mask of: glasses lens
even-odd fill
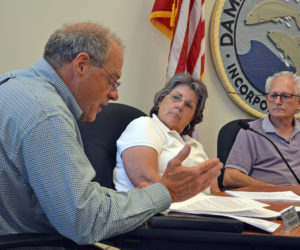
[[[108,84],[112,86],[113,89],[115,89],[119,87],[121,83],[117,81],[113,82],[110,80],[114,78],[108,70],[102,65],[101,67],[102,67],[110,79],[106,78],[108,79]]]
[[[292,96],[291,94],[282,94],[281,96],[281,100],[285,102],[289,102],[291,100]]]
[[[172,96],[173,101],[178,102],[180,102],[182,100],[181,97],[175,94],[171,94],[171,98]]]
[[[119,87],[121,83],[117,81],[118,82],[113,83],[112,85],[114,89],[118,88]]]
[[[269,93],[267,96],[269,97],[269,101],[276,101],[276,100],[278,96],[278,94],[274,93]]]

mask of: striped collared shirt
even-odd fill
[[[133,229],[155,214],[168,208],[171,202],[170,194],[164,186],[158,183],[141,190],[136,189],[126,193],[118,192],[101,186],[95,182],[90,182],[96,174],[84,152],[80,134],[76,121],[81,116],[82,112],[73,95],[52,67],[48,64],[46,60],[42,59],[31,68],[6,73],[0,76],[0,192],[0,235],[20,233],[53,233],[57,231],[61,234],[81,244],[89,244]]]

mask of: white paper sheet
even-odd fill
[[[204,195],[201,194],[194,197],[183,202],[172,203],[170,209],[182,209],[186,210],[195,211],[200,210],[198,211],[224,212],[235,212],[254,209],[269,206],[269,205],[256,201],[250,199],[234,197],[224,197],[220,196]]]
[[[275,201],[297,202],[300,202],[300,196],[296,195],[295,193],[291,191],[271,192],[253,192],[239,191],[235,191],[227,190],[224,192],[232,196],[246,198],[256,200]]]

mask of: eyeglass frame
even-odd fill
[[[277,100],[278,96],[280,97],[280,101],[285,103],[289,103],[291,102],[293,97],[296,96],[294,97],[299,97],[299,95],[297,95],[289,93],[283,93],[279,94],[274,92],[269,92],[271,93],[266,93],[265,95],[266,99],[270,102],[275,102]],[[273,100],[268,99],[270,98],[270,94],[272,94],[275,96],[271,97],[272,98],[276,98]],[[288,96],[288,99],[284,100],[283,97],[284,95],[286,99]]]
[[[175,92],[170,92],[169,95],[170,95],[173,102],[178,103],[182,102],[183,100],[185,107],[186,107],[192,110],[193,110],[195,106],[196,108],[196,106],[195,102],[191,100],[189,101],[188,101],[184,99],[183,98],[181,93],[179,92],[173,93]],[[180,99],[175,99],[178,98]]]
[[[121,82],[117,80],[114,80],[113,84],[111,81],[108,81],[108,84],[112,86],[112,89],[117,89],[121,84]],[[111,79],[115,79],[114,78],[110,72],[109,74],[109,72],[102,64],[101,68],[103,68],[103,69]]]

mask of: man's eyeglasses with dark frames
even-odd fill
[[[108,84],[112,86],[113,90],[114,89],[118,88],[121,84],[121,82],[119,81],[114,80],[114,82],[110,81],[108,81]],[[102,67],[105,72],[106,72],[110,79],[114,79],[114,78],[108,70],[102,65],[101,67]]]
[[[281,98],[279,99],[283,102],[287,103],[291,102],[291,101],[294,96],[298,97],[300,96],[288,93],[284,93],[280,94],[271,92],[266,94],[266,99],[270,102],[275,102],[279,96]]]

